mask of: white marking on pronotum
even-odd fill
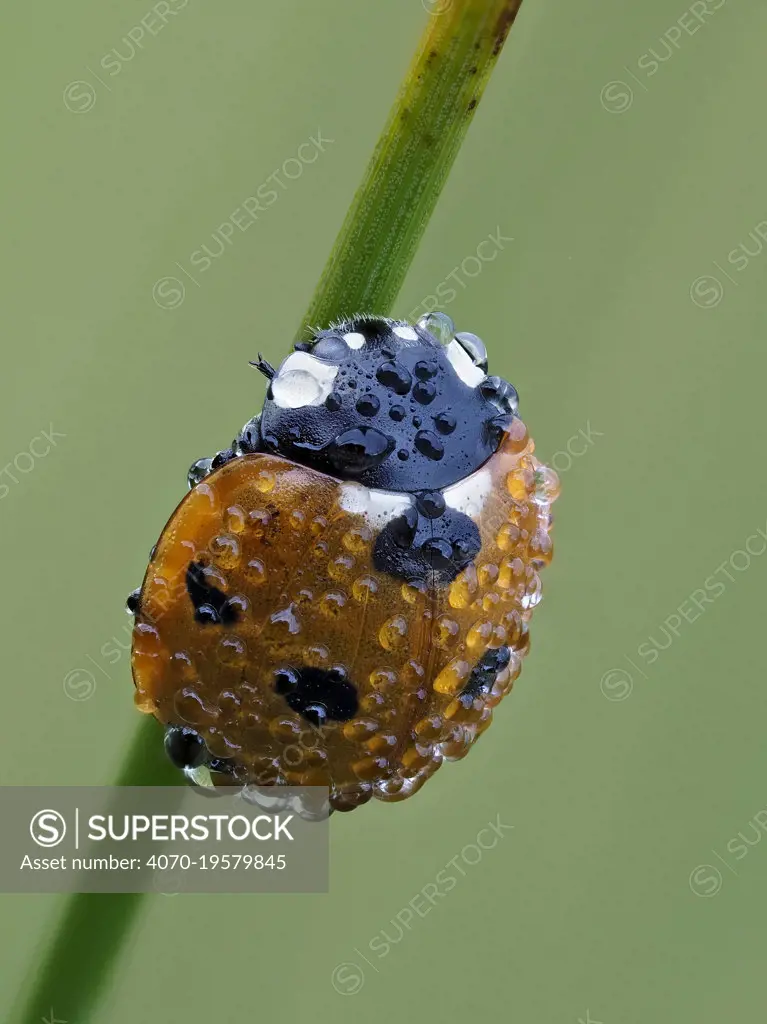
[[[403,512],[412,504],[412,497],[401,493],[373,490],[356,483],[344,483],[341,487],[339,502],[340,507],[351,514],[362,515],[370,526],[381,529],[392,519]]]
[[[446,355],[461,380],[470,387],[476,388],[487,375],[481,369],[474,364],[471,358],[458,341],[452,341],[445,347]]]
[[[321,405],[331,392],[339,367],[320,360],[308,353],[299,351],[292,354],[285,359],[271,383],[272,394],[276,405],[282,408],[296,408]]]
[[[418,334],[411,326],[403,325],[398,325],[393,327],[393,333],[404,340],[414,341],[418,341]]]
[[[492,493],[493,489],[493,482],[490,470],[485,468],[477,471],[459,482],[444,490],[443,494],[447,505],[454,510],[465,514],[472,518],[478,517],[481,513],[485,503]]]
[[[353,333],[348,333],[343,336],[346,343],[351,349],[358,350],[364,346],[366,342],[364,335],[357,332],[351,332]]]

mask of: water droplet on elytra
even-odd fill
[[[444,455],[444,448],[437,436],[433,432],[426,430],[421,430],[416,435],[414,444],[417,450],[426,457],[434,461],[440,460]]]

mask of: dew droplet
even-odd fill
[[[475,623],[468,632],[466,641],[469,648],[473,650],[484,650],[491,638],[493,631],[493,625],[491,621],[485,620],[480,620]]]
[[[553,555],[553,543],[548,533],[545,529],[537,529],[530,539],[528,547],[528,553],[532,560],[535,567],[542,567],[550,563]]]
[[[363,525],[354,528],[345,533],[342,539],[343,546],[353,554],[360,555],[366,552],[372,540],[373,535],[371,529],[367,526]]]
[[[255,484],[258,490],[262,493],[266,494],[272,492],[275,486],[276,481],[276,477],[274,473],[267,470],[262,470],[256,475]]]
[[[405,750],[401,759],[403,767],[407,772],[417,772],[422,770],[428,765],[431,760],[432,754],[432,747],[417,744]]]
[[[240,545],[236,537],[230,534],[224,534],[214,537],[209,546],[212,555],[217,565],[224,569],[233,569],[240,563],[241,553]]]
[[[371,754],[381,756],[390,756],[397,744],[397,736],[393,733],[386,733],[384,732],[377,735],[363,743],[364,749]]]
[[[347,580],[355,567],[355,559],[350,555],[342,555],[328,564],[328,574],[333,580],[340,581]]]
[[[434,682],[433,687],[436,692],[447,695],[453,695],[460,691],[469,678],[471,667],[468,662],[460,658],[456,658],[452,661],[439,673]]]
[[[541,581],[537,574],[534,574],[533,579],[528,583],[521,601],[522,607],[526,609],[531,609],[537,606],[542,599],[542,586]]]
[[[506,478],[506,486],[509,494],[516,502],[523,502],[527,500],[528,493],[524,478],[517,469],[509,473]]]
[[[380,409],[380,401],[377,396],[370,394],[364,394],[358,401],[356,405],[357,411],[362,415],[368,417],[376,416]]]
[[[320,600],[319,605],[319,609],[321,613],[328,617],[336,617],[340,615],[347,602],[346,595],[339,591],[328,591]]]
[[[384,623],[379,632],[379,640],[384,649],[389,650],[395,650],[402,647],[406,643],[408,630],[408,621],[402,616],[394,616]]]
[[[444,447],[435,433],[428,430],[420,430],[416,435],[414,441],[416,449],[427,458],[433,461],[437,461],[443,458],[444,454]]]
[[[505,559],[501,566],[499,576],[498,585],[500,589],[509,590],[515,587],[520,583],[524,576],[524,564],[519,557]]]
[[[323,396],[323,381],[319,380],[315,375],[304,369],[293,369],[281,373],[273,379],[271,386],[273,395],[276,402],[282,408],[296,409],[309,405],[319,405]]]
[[[501,550],[505,552],[513,550],[519,543],[521,538],[521,531],[518,526],[507,522],[500,530],[497,535],[496,540],[497,545]]]
[[[361,742],[368,739],[380,729],[380,725],[378,721],[372,718],[359,718],[348,722],[343,727],[343,734],[346,739],[353,742]]]
[[[335,469],[339,472],[356,476],[381,464],[393,450],[395,443],[393,439],[375,428],[365,426],[345,431],[336,437],[327,447],[327,455]]]
[[[194,687],[188,686],[177,692],[174,698],[174,709],[181,719],[191,725],[202,725],[216,720],[218,716],[218,710],[213,706],[204,700]]]
[[[441,615],[434,624],[433,637],[435,645],[443,649],[447,649],[455,644],[459,638],[460,630],[458,622],[446,615]]]
[[[392,360],[381,363],[376,372],[377,380],[385,387],[399,395],[404,395],[409,393],[412,385],[412,377],[408,369],[400,363]]]
[[[418,661],[411,659],[402,667],[401,676],[404,686],[411,689],[422,686],[426,678],[426,671],[423,665]]]
[[[225,514],[225,522],[227,530],[231,533],[236,534],[242,533],[245,529],[247,520],[244,510],[239,505],[229,506]]]
[[[225,664],[235,666],[243,664],[247,657],[247,648],[245,642],[236,636],[225,636],[220,641],[218,647],[218,656],[220,661]]]
[[[385,758],[369,756],[353,763],[351,767],[357,777],[364,781],[372,781],[381,778],[387,773],[388,767],[388,763]]]
[[[312,521],[310,528],[310,530],[313,536],[318,537],[322,535],[328,526],[328,520],[322,516],[316,516]]]
[[[352,590],[353,597],[360,603],[366,603],[374,598],[379,589],[378,583],[374,577],[368,576],[364,576],[359,578],[353,583]]]
[[[190,468],[187,475],[188,488],[192,489],[204,479],[211,471],[212,458],[203,458],[194,462]]]
[[[290,526],[297,531],[302,530],[306,524],[306,513],[300,509],[294,509],[291,513],[289,519]]]
[[[304,654],[305,661],[308,666],[318,668],[323,667],[328,663],[330,656],[328,648],[322,645],[315,645],[305,649]]]
[[[486,371],[488,362],[488,356],[485,344],[477,335],[469,332],[461,332],[456,335],[456,339],[472,359],[473,363]]]
[[[382,692],[394,688],[397,683],[397,673],[389,669],[377,669],[370,673],[369,679],[371,687],[375,690]]]
[[[414,372],[417,378],[423,381],[429,380],[435,376],[439,370],[439,365],[436,359],[430,359],[426,360],[422,360],[416,363],[414,368]]]
[[[434,384],[429,381],[419,381],[413,389],[413,396],[416,401],[423,405],[430,404],[435,398],[437,394],[437,390]]]
[[[555,500],[559,496],[560,490],[560,484],[559,479],[554,470],[546,466],[541,465],[535,470],[533,499],[537,505],[549,504]]]
[[[499,574],[499,569],[497,565],[493,563],[485,563],[478,569],[478,580],[481,586],[486,587],[494,585],[498,578]]]
[[[414,727],[414,733],[421,742],[430,743],[440,738],[444,728],[444,719],[439,715],[430,715],[420,720]]]
[[[250,583],[257,585],[261,585],[266,581],[267,573],[264,563],[258,559],[254,559],[248,562],[246,569],[246,573]]]
[[[419,511],[422,515],[429,519],[436,519],[442,516],[446,509],[446,504],[445,499],[442,493],[438,491],[432,491],[428,492],[422,492],[416,496],[416,504]]]
[[[452,341],[455,335],[455,325],[451,318],[446,314],[442,312],[435,311],[426,314],[418,320],[416,326],[432,335],[440,344],[447,345]]]
[[[414,604],[418,602],[419,598],[426,594],[427,590],[426,583],[420,580],[411,580],[402,584],[401,590],[401,594],[404,600],[410,604]]]
[[[477,591],[478,587],[477,571],[473,564],[469,564],[451,584],[448,594],[448,600],[451,607],[458,609],[464,609],[468,607]]]
[[[456,428],[457,422],[455,417],[451,413],[441,412],[434,417],[434,422],[437,429],[442,435],[450,435]]]
[[[264,534],[272,519],[271,514],[265,510],[261,509],[255,509],[248,512],[248,527],[255,537],[260,538]]]

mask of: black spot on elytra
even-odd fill
[[[473,699],[478,696],[488,693],[495,682],[497,674],[508,666],[510,659],[510,650],[507,646],[486,651],[473,670],[469,679],[459,696]]]
[[[186,574],[186,588],[195,610],[195,619],[202,624],[230,624],[237,620],[238,615],[237,610],[229,601],[226,594],[210,583],[205,571],[205,564],[192,561],[188,567]]]
[[[445,588],[476,557],[481,547],[480,533],[475,523],[465,514],[445,506],[439,492],[418,495],[419,508],[411,506],[402,514],[389,521],[377,537],[373,553],[373,561],[376,568],[398,579],[410,581],[419,581],[436,588]]]
[[[358,699],[356,687],[347,680],[343,672],[338,669],[326,670],[305,666],[299,669],[289,668],[280,669],[275,675],[274,688],[285,700],[289,707],[313,725],[320,727],[328,720],[349,721],[358,711]]]

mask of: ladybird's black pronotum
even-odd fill
[[[259,357],[257,365],[269,381],[262,414],[248,423],[230,448],[191,467],[189,492],[170,519],[153,551],[142,587],[129,601],[135,620],[132,659],[137,705],[165,725],[167,753],[195,784],[329,785],[332,808],[348,811],[372,798],[397,801],[415,793],[445,760],[461,758],[489,725],[495,705],[511,690],[528,647],[528,621],[541,596],[539,572],[552,558],[550,507],[558,492],[557,476],[535,459],[512,384],[488,373],[485,345],[473,334],[456,333],[445,314],[430,314],[415,324],[364,315],[317,332],[310,342],[299,342],[277,371]]]

